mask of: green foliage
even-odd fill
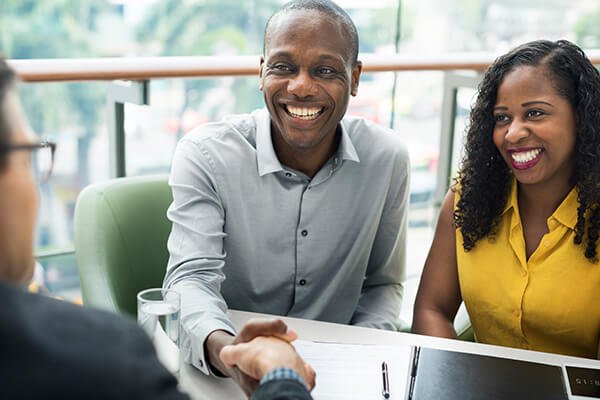
[[[257,54],[262,51],[263,29],[268,18],[283,2],[279,0],[199,0],[184,2],[177,0],[166,0],[155,3],[147,12],[137,29],[136,34],[139,43],[161,56],[186,56],[230,54]],[[201,109],[207,118],[214,119],[218,117],[220,110],[206,107],[202,103],[207,97],[207,92],[221,81],[213,79],[186,80],[183,108],[178,114],[182,115],[188,108]],[[260,93],[257,89],[257,84],[249,84],[249,79],[241,78],[234,81],[236,96],[232,96],[224,107],[233,112],[247,112],[260,105]]]
[[[576,24],[575,31],[578,44],[585,48],[600,48],[600,6],[595,11],[582,17]]]
[[[111,10],[106,0],[0,0],[0,52],[7,58],[19,59],[87,57],[97,55],[95,36],[98,18]],[[79,137],[78,155],[79,169],[78,181],[84,186],[88,181],[87,170],[87,155],[89,139],[94,133],[98,121],[105,109],[104,105],[105,93],[101,85],[86,83],[22,85],[22,94],[23,104],[33,129],[41,134],[55,134],[66,127]]]
[[[238,54],[257,54],[262,47],[262,30],[268,18],[283,2],[278,0],[199,0],[184,2],[177,0],[166,0],[155,3],[147,12],[143,20],[137,28],[137,39],[142,44],[154,44],[159,48],[158,55],[209,55],[221,52],[219,46],[231,47]]]

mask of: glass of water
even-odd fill
[[[147,333],[153,342],[157,352],[158,357],[168,370],[173,374],[178,375],[180,367],[179,336],[180,336],[180,313],[181,303],[180,294],[174,290],[168,289],[157,288],[144,290],[138,293],[137,298],[137,316],[138,322]]]

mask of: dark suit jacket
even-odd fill
[[[178,391],[176,379],[160,364],[149,339],[134,321],[111,314],[28,293],[22,289],[0,282],[0,399],[188,399]]]
[[[295,380],[287,379],[280,380],[273,380],[259,386],[252,396],[252,400],[312,400],[312,397],[304,385]]]

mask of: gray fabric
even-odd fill
[[[250,114],[231,116],[220,122],[204,125],[187,134],[179,143],[174,157],[170,179],[174,199],[167,214],[173,225],[168,244],[170,255],[164,286],[174,288],[182,294],[182,350],[186,361],[207,373],[203,344],[207,334],[219,328],[235,333],[225,313],[228,308],[396,330],[401,303],[404,271],[409,166],[408,155],[397,134],[360,118],[346,117],[341,121],[342,135],[338,150],[312,179],[279,163],[271,142],[269,113],[263,108]]]

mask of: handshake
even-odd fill
[[[224,346],[219,353],[220,360],[227,368],[239,372],[231,375],[240,385],[246,394],[250,396],[258,386],[262,378],[270,372],[282,368],[291,369],[299,376],[309,391],[315,386],[315,373],[311,366],[304,362],[291,344],[297,337],[297,333],[289,329],[283,321],[276,319],[255,319],[247,322],[231,344]],[[243,376],[244,384],[235,378],[238,374]]]

